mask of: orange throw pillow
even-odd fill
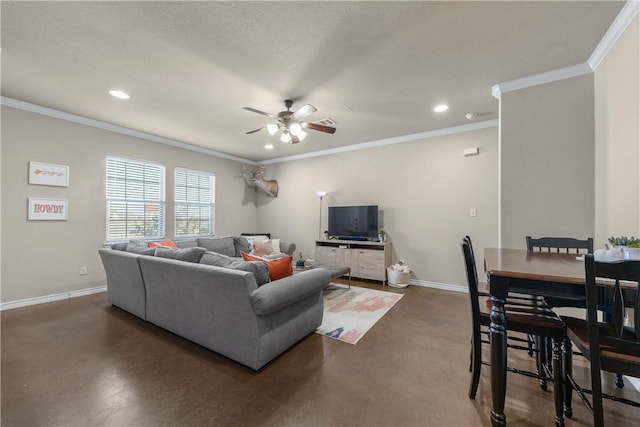
[[[177,245],[170,239],[165,239],[160,242],[148,242],[148,247],[153,248],[157,247],[161,247],[177,249]]]
[[[267,265],[270,279],[273,281],[286,277],[293,275],[292,260],[292,256],[285,257],[276,259],[267,259],[251,255],[244,252],[240,252],[242,256],[245,261],[261,261],[266,263]]]

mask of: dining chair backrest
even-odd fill
[[[580,253],[581,251],[588,253],[593,253],[593,238],[588,238],[584,240],[562,237],[551,237],[533,238],[530,236],[526,236],[527,251],[553,252]]]
[[[461,243],[468,285],[470,298],[472,317],[474,332],[480,334],[480,327],[479,322],[480,312],[479,301],[478,282],[477,271],[472,246],[469,236],[465,236]]]
[[[587,312],[587,318],[590,348],[595,350],[601,346],[610,346],[619,349],[628,354],[640,355],[640,260],[629,260],[610,263],[604,262],[596,262],[592,254],[587,254],[585,258],[585,265]],[[596,279],[610,279],[613,286],[613,328],[600,327],[597,316],[598,299],[603,293],[598,291],[598,285]],[[633,326],[625,326],[625,307],[634,307],[634,317]],[[599,352],[592,351],[592,363],[599,365]],[[626,283],[625,289],[621,285],[621,281],[632,282]]]

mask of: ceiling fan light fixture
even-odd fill
[[[290,134],[297,137],[302,130],[302,128],[300,124],[296,122],[290,124],[289,128]]]
[[[281,139],[282,142],[286,143],[290,143],[292,139],[290,134],[288,132],[284,131],[283,132],[280,139]]]
[[[268,124],[267,126],[267,130],[271,136],[275,135],[277,132],[279,128],[277,124]]]
[[[297,136],[299,140],[300,141],[301,141],[307,136],[307,132],[305,132],[301,130],[302,131],[298,132]]]

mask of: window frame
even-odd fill
[[[188,238],[213,236],[215,233],[215,202],[216,190],[215,192],[216,177],[215,173],[211,172],[182,167],[174,167],[174,234],[176,238]],[[208,208],[208,229],[206,233],[189,233],[189,214],[187,214],[187,225],[179,225],[179,221],[184,221],[182,214],[179,209],[184,207],[188,208],[196,208],[200,210],[203,208]],[[209,202],[205,201],[200,201],[200,191],[203,187],[195,186],[188,185],[190,177],[192,178],[197,177],[206,177],[209,181]],[[178,173],[186,174],[184,189],[185,196],[189,189],[194,190],[198,195],[198,201],[194,200],[178,200]],[[202,216],[198,216],[197,222],[201,223],[203,221]],[[187,232],[183,234],[179,233],[182,228],[186,228]]]
[[[131,239],[152,240],[164,237],[166,216],[166,169],[164,165],[158,162],[136,159],[113,155],[107,155],[105,165],[105,194],[106,204],[105,233],[107,242],[125,241]],[[118,227],[112,227],[111,214],[118,212],[112,206],[119,203],[124,207],[125,212],[124,227],[124,234],[113,235]],[[140,210],[140,204],[143,212],[142,227],[143,233],[129,233],[129,223],[139,222],[140,220],[129,219],[129,211]],[[127,178],[127,165],[142,167],[139,171],[132,170],[132,173],[142,173],[141,185],[128,187],[128,181],[135,182],[135,178]],[[110,188],[118,178],[109,173],[119,166],[124,166],[124,178],[120,188]],[[152,228],[157,234],[147,233],[147,221],[153,223],[155,216],[158,224]],[[149,168],[149,173],[155,174],[158,179],[145,179],[146,172],[144,168]],[[137,191],[142,193],[142,197],[131,197],[126,193],[130,190],[133,192]],[[113,192],[124,192],[124,197],[113,196]],[[157,197],[151,197],[145,196],[148,190],[152,193],[156,193]],[[157,212],[157,215],[151,215],[147,219],[147,212]],[[110,161],[122,163],[118,165],[110,166]],[[148,189],[156,185],[158,189]],[[147,211],[148,206],[154,209]]]

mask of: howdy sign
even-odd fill
[[[67,199],[52,199],[30,198],[28,200],[28,220],[67,220],[68,217],[67,212]]]

